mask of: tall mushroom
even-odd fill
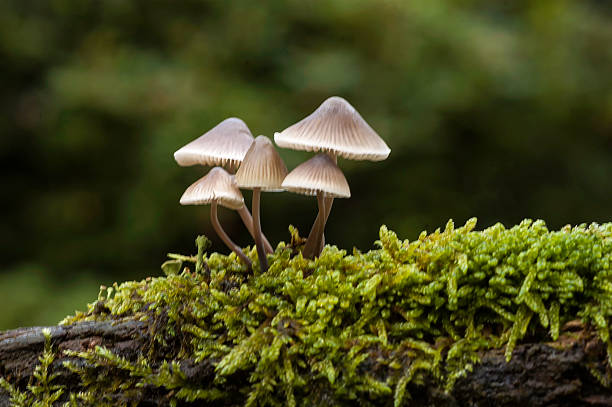
[[[253,190],[252,202],[253,220],[253,225],[257,250],[262,272],[266,271],[268,267],[266,253],[263,244],[260,216],[260,197],[261,191],[282,191],[281,185],[283,180],[287,174],[287,168],[270,140],[264,136],[258,136],[252,144],[245,156],[241,165],[236,173],[235,178],[239,187]]]
[[[279,133],[275,133],[274,140],[279,147],[316,152],[326,152],[336,163],[338,156],[348,159],[378,161],[386,159],[390,153],[390,149],[386,144],[368,124],[350,103],[341,97],[333,96],[324,101],[313,113]],[[333,203],[333,197],[325,199],[326,218],[328,217]]]
[[[234,173],[242,161],[254,139],[247,125],[239,118],[232,117],[224,120],[204,134],[181,148],[174,153],[175,160],[181,166],[201,165],[206,166],[223,166],[228,168],[230,173]],[[249,233],[255,238],[252,215],[244,204],[238,212]],[[273,252],[272,247],[264,235],[263,240],[267,252]]]
[[[349,159],[379,161],[386,159],[390,152],[389,147],[367,123],[348,101],[338,96],[333,96],[324,101],[313,113],[302,120],[279,133],[275,133],[275,141],[279,147],[289,148],[299,150],[327,152],[332,158],[338,156]]]
[[[250,270],[252,266],[251,260],[244,253],[229,237],[220,224],[217,215],[217,204],[235,210],[240,210],[244,205],[244,200],[233,177],[221,167],[214,167],[209,173],[188,187],[180,199],[181,205],[194,205],[211,204],[211,221],[215,230],[224,243],[247,265]]]
[[[319,255],[322,244],[322,239],[327,218],[326,215],[326,210],[324,202],[325,198],[333,198],[337,197],[346,198],[350,198],[350,189],[345,177],[334,161],[326,154],[317,154],[316,156],[301,164],[289,173],[285,178],[281,186],[290,191],[307,195],[316,195],[318,204],[318,215],[314,222],[302,253],[305,258],[313,258]]]

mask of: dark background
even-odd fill
[[[352,199],[335,201],[326,233],[327,240],[344,248],[369,249],[377,238],[379,225],[386,224],[404,238],[415,239],[423,228],[432,231],[452,217],[458,225],[475,215],[480,229],[500,221],[509,227],[525,218],[543,218],[551,228],[586,222],[606,222],[612,219],[612,6],[607,1],[384,1],[346,0],[313,2],[288,1],[6,0],[0,2],[0,86],[1,90],[0,141],[0,328],[52,323],[95,298],[100,284],[158,275],[167,252],[193,253],[196,234],[213,236],[208,207],[182,207],[177,202],[184,189],[208,170],[202,167],[179,168],[173,160],[172,152],[231,115],[243,118],[255,134],[269,137],[312,112],[327,96],[341,95],[350,101],[393,150],[385,162],[339,161],[352,189]],[[305,235],[315,215],[316,200],[288,193],[263,194],[263,229],[273,243],[289,238],[287,226],[294,223]],[[242,245],[252,244],[236,213],[222,210],[221,219],[231,236]],[[312,155],[283,149],[279,151],[290,169]],[[213,249],[228,252],[217,239]]]

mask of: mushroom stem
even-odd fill
[[[322,241],[325,222],[325,198],[322,192],[317,192],[318,214],[312,227],[303,250],[302,252],[304,257],[312,259],[313,258],[321,253],[321,243]]]
[[[329,215],[334,198],[326,196],[322,198],[322,205],[324,215],[321,220],[319,234],[317,249],[315,256],[319,257],[321,253],[325,244],[325,237],[324,232]]]
[[[263,242],[263,236],[261,228],[260,217],[260,202],[261,188],[254,188],[253,191],[252,201],[253,217],[253,227],[255,236],[254,236],[260,264],[261,268],[261,272],[265,272],[268,270],[268,266],[265,248],[264,249]]]
[[[326,215],[324,221],[324,225],[326,225],[327,220],[328,220],[332,205],[333,205],[334,198],[332,197],[327,197],[324,199],[325,209],[325,213]],[[321,253],[325,245],[325,236],[322,230],[321,237],[319,248],[319,254]]]
[[[326,223],[328,218],[333,204],[334,198],[332,197],[326,197],[325,200],[325,213],[324,226]],[[319,250],[319,254],[320,254],[324,246],[325,242],[325,237],[323,233],[322,232]],[[326,154],[333,160],[334,164],[337,164],[337,155],[330,152]]]
[[[236,253],[236,254],[247,266],[249,270],[252,268],[252,264],[250,260],[243,252],[230,238],[226,233],[220,224],[218,219],[217,212],[217,202],[213,201],[211,204],[211,219],[213,227],[221,239],[226,245],[229,248]]]
[[[244,224],[248,230],[253,239],[256,239],[256,237],[253,225],[253,219],[251,214],[248,209],[246,205],[241,207],[241,208],[237,210]],[[270,254],[274,252],[274,251],[271,245],[262,231],[263,243],[266,253]]]
[[[326,222],[328,218],[333,204],[334,198],[332,197],[326,197],[325,200],[325,222]],[[335,154],[331,153],[327,153],[329,157],[333,160],[334,164],[337,164],[337,157]]]
[[[239,209],[238,212],[245,226],[254,240],[256,239],[253,226],[253,219],[251,214],[249,210],[245,204],[244,206]],[[262,233],[263,242],[266,253],[272,254],[274,251],[266,236]],[[234,176],[240,165],[240,161],[232,164],[227,171]]]

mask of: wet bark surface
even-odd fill
[[[484,351],[480,354],[481,362],[468,374],[457,381],[452,391],[448,393],[431,383],[419,386],[412,385],[407,388],[412,397],[407,405],[435,406],[612,406],[612,390],[594,376],[599,373],[603,377],[611,377],[605,346],[592,331],[577,323],[566,329],[557,342],[524,343],[517,346],[510,362],[506,362],[503,349]],[[57,356],[52,366],[53,372],[60,374],[53,383],[64,385],[66,394],[81,390],[79,377],[63,367],[62,363],[67,360],[78,361],[63,354],[63,350],[85,351],[99,345],[107,347],[114,353],[133,360],[151,345],[151,327],[146,322],[125,321],[121,322],[88,322],[67,326],[48,327]],[[14,329],[0,334],[0,374],[10,382],[23,389],[28,383],[44,347],[43,327]],[[214,379],[214,365],[210,362],[197,363],[188,360],[181,362],[181,369],[189,382],[205,384]],[[166,392],[151,387],[138,402],[138,406],[161,406],[168,405]],[[8,394],[0,389],[0,407],[10,406]]]

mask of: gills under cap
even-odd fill
[[[229,118],[222,121],[216,126],[198,138],[179,149],[174,154],[174,158],[180,166],[203,165],[215,165],[232,166],[237,167],[241,162],[250,146],[253,141],[253,137],[247,125],[240,118]]]
[[[264,136],[258,136],[252,144],[245,156],[243,161],[235,175],[236,181],[240,188],[250,189],[259,188],[264,191],[282,191],[281,185],[288,171],[282,159],[274,147],[270,139]]]
[[[220,167],[215,167],[209,171],[209,173],[188,187],[180,199],[181,205],[193,205],[208,204],[214,201],[221,205],[234,210],[240,209],[244,204],[244,199],[232,175]]]
[[[341,170],[328,155],[322,153],[301,164],[288,174],[282,184],[283,188],[289,191],[309,195],[317,195],[317,193],[325,193],[328,197],[339,198],[349,198],[351,194],[349,186]]]
[[[327,99],[310,115],[279,133],[275,133],[274,139],[279,147],[301,150],[326,152],[349,159],[379,161],[386,159],[390,153],[390,149],[386,144],[354,108],[349,102],[339,96],[334,96]]]

